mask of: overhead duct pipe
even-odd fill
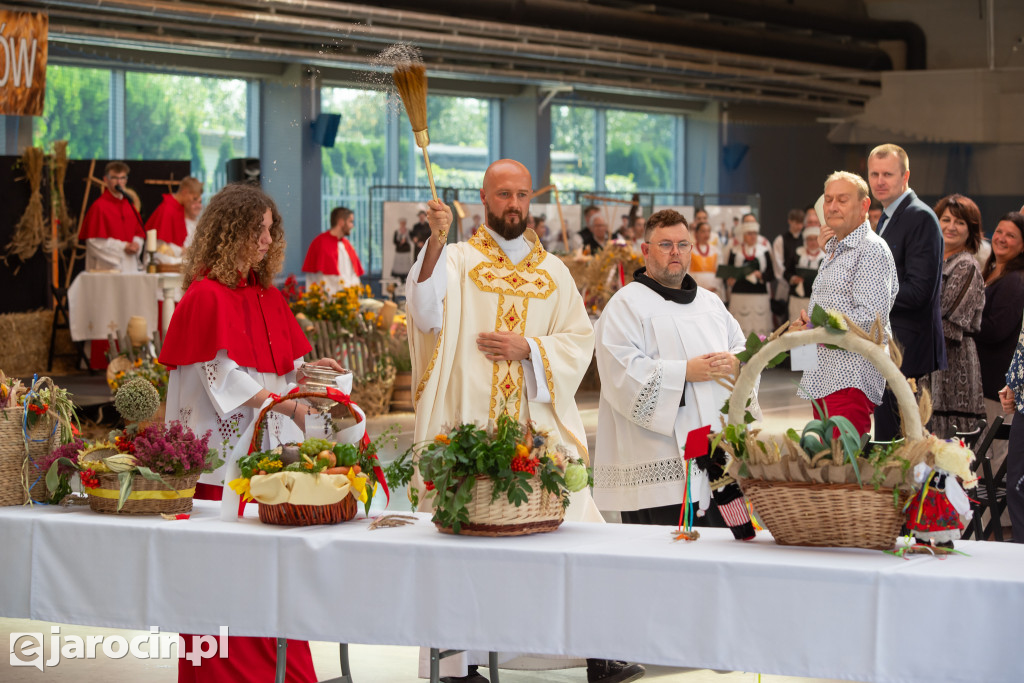
[[[868,70],[891,70],[893,65],[888,54],[879,48],[793,34],[722,25],[709,22],[567,0],[433,0],[430,5],[432,11],[458,16],[554,28],[570,27],[574,30],[605,35],[614,35],[663,43],[681,44],[704,48]],[[415,0],[381,0],[376,4],[397,9],[422,9],[422,2]]]

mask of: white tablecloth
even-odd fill
[[[71,339],[75,341],[106,339],[108,334],[126,330],[128,319],[135,315],[144,317],[147,325],[146,334],[151,337],[161,322],[158,318],[158,301],[164,300],[167,294],[171,294],[172,299],[180,299],[180,294],[177,290],[182,276],[175,274],[82,272],[74,279],[68,292]],[[173,303],[164,313],[163,329],[173,312]]]
[[[332,527],[267,527],[251,517],[237,523],[219,521],[217,504],[198,502],[191,521],[97,515],[85,509],[0,507],[0,541],[4,569],[0,587],[0,616],[108,627],[210,633],[227,624],[231,633],[370,644],[417,645],[618,658],[656,664],[871,681],[1019,682],[1024,658],[1019,640],[1024,627],[1024,546],[966,541],[957,545],[971,557],[899,559],[876,551],[780,547],[763,534],[754,543],[735,542],[727,530],[705,530],[697,543],[670,542],[669,528],[567,523],[555,533],[513,538],[455,537],[439,534],[425,518],[409,527],[368,531],[363,519]]]

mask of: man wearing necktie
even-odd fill
[[[899,290],[889,318],[893,334],[903,351],[902,373],[907,377],[918,379],[936,370],[945,369],[947,364],[940,305],[943,240],[937,216],[909,187],[909,159],[905,150],[895,144],[883,144],[872,150],[868,158],[869,183],[873,196],[882,204],[883,210],[876,231],[889,244],[896,266]],[[886,389],[882,404],[875,409],[875,440],[889,440],[902,435],[898,408],[891,390]]]

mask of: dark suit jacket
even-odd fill
[[[941,273],[944,245],[941,230],[935,213],[911,191],[901,202],[885,225],[881,236],[889,246],[896,265],[899,289],[890,317],[893,333],[903,350],[902,373],[908,377],[918,377],[940,369],[947,369],[946,352],[941,317]]]

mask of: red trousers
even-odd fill
[[[179,658],[178,683],[271,683],[275,682],[277,647],[275,638],[243,637],[229,636],[229,655],[226,659],[215,656],[201,660],[197,667],[186,658]],[[291,683],[316,683],[317,679],[308,642],[288,640],[286,682]],[[195,499],[220,500],[222,487],[198,484]],[[181,634],[185,644],[184,648],[186,653],[192,652],[192,634]]]
[[[830,417],[839,416],[847,417],[860,434],[871,433],[871,420],[875,406],[862,391],[856,388],[846,388],[828,395],[817,401],[823,404]],[[815,406],[814,413],[816,419],[823,418]],[[835,429],[833,436],[838,433]]]

